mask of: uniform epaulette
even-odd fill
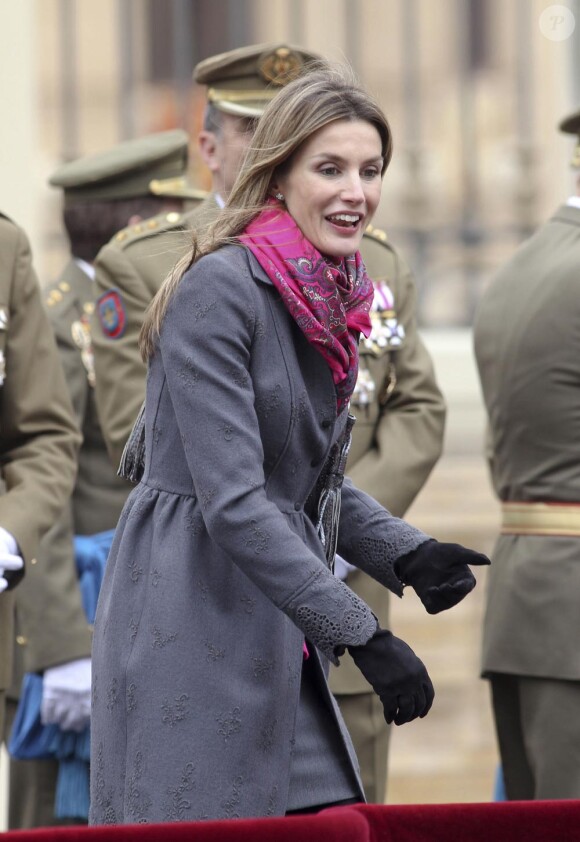
[[[364,234],[365,235],[381,243],[386,245],[388,242],[388,238],[386,232],[369,224],[366,228]]]
[[[209,195],[208,191],[201,189],[189,186],[186,179],[182,177],[158,180],[157,178],[149,183],[149,192],[156,196],[165,196],[200,202],[204,201]]]
[[[72,304],[75,299],[72,288],[68,282],[64,281],[59,281],[49,286],[45,292],[44,303],[47,308],[52,308],[57,307],[63,310]]]
[[[114,236],[111,242],[122,249],[126,248],[128,245],[137,241],[160,233],[181,226],[184,214],[175,211],[163,213],[122,229]]]

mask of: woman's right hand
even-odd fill
[[[400,725],[419,717],[423,718],[430,710],[434,697],[434,688],[424,665],[409,646],[390,632],[379,628],[368,642],[361,646],[347,646],[348,651],[355,663],[382,701],[386,723]]]

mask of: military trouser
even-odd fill
[[[576,799],[580,797],[580,682],[561,680],[525,677],[503,674],[492,674],[490,678],[495,722],[507,798],[513,800]]]

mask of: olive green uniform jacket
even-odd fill
[[[522,246],[499,272],[484,294],[477,310],[474,333],[475,350],[490,427],[491,473],[495,491],[500,501],[580,503],[580,209],[565,205]],[[489,573],[483,639],[483,674],[499,673],[562,680],[580,681],[580,538],[576,536],[507,534],[498,536]]]
[[[115,290],[119,292],[123,309],[124,328],[116,339],[104,331],[99,316],[99,300],[93,319],[93,342],[95,365],[97,406],[105,441],[114,466],[118,466],[127,439],[145,396],[145,382],[147,367],[141,358],[138,347],[138,340],[145,312],[162,283],[178,259],[186,252],[192,241],[190,229],[207,225],[217,214],[219,209],[212,195],[185,215],[173,212],[157,216],[121,231],[99,253],[96,263],[96,296]]]
[[[80,436],[75,423],[53,335],[43,307],[37,280],[32,268],[30,249],[24,233],[6,218],[0,218],[0,369],[1,373],[0,434],[1,463],[4,492],[0,498],[0,524],[14,535],[25,562],[26,576],[38,567],[35,557],[40,539],[60,513],[73,487]],[[13,594],[1,593],[0,598],[0,696],[10,683],[12,670],[13,624]]]
[[[386,235],[369,227],[360,248],[370,277],[388,283],[394,294],[397,321],[404,329],[404,338],[400,346],[377,353],[361,348],[361,368],[367,369],[376,385],[374,403],[363,412],[353,408],[356,417],[348,469],[353,481],[396,515],[401,516],[421,489],[441,451],[444,427],[445,405],[435,380],[431,359],[418,335],[415,318],[415,287],[409,268],[386,240]],[[105,438],[113,459],[117,464],[144,397],[146,368],[139,355],[137,344],[145,310],[173,265],[191,242],[190,228],[206,225],[219,212],[213,196],[209,198],[188,214],[166,214],[120,232],[99,254],[96,263],[99,294],[117,288],[125,306],[126,325],[123,335],[115,339],[106,335],[97,320],[93,329],[97,401]],[[382,625],[388,624],[388,592],[364,573],[357,571],[349,576],[348,584],[372,606]],[[372,691],[350,659],[343,657],[340,669],[331,670],[331,688],[336,694]],[[389,385],[390,396],[384,398]]]
[[[89,318],[94,309],[95,283],[75,261],[71,259],[58,279],[46,292],[45,304],[56,340],[76,418],[84,437],[78,458],[78,470],[74,491],[62,515],[42,541],[37,554],[38,562],[16,593],[17,621],[17,645],[14,680],[9,696],[17,700],[24,671],[42,671],[53,666],[90,655],[92,634],[83,609],[75,562],[73,539],[75,534],[89,535],[114,528],[130,487],[126,482],[118,478],[110,462],[98,421],[94,392],[94,377]],[[68,823],[54,818],[54,804],[58,766],[53,760],[10,761],[9,823],[12,830]],[[8,721],[12,719],[16,710],[15,700],[8,703]]]
[[[39,563],[16,594],[18,629],[25,625],[29,633],[18,635],[18,641],[23,647],[23,666],[26,671],[41,671],[55,665],[91,655],[91,633],[83,611],[74,558],[73,536],[95,534],[115,527],[130,486],[118,477],[109,459],[98,420],[94,391],[94,376],[89,319],[94,309],[95,283],[72,259],[57,281],[47,289],[45,305],[56,339],[60,357],[77,422],[84,436],[78,459],[78,472],[72,496],[62,516],[41,543],[38,553]]]

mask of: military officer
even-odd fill
[[[188,135],[179,129],[140,138],[60,166],[50,179],[50,184],[64,193],[63,223],[70,243],[70,258],[57,280],[46,290],[45,305],[56,339],[74,411],[83,436],[74,491],[66,512],[45,538],[38,552],[39,562],[19,591],[16,599],[19,622],[25,623],[29,634],[20,637],[20,664],[27,672],[44,672],[42,710],[45,721],[61,725],[65,729],[81,730],[89,722],[91,631],[82,607],[74,560],[73,535],[96,535],[114,529],[130,485],[117,477],[108,457],[97,415],[94,391],[94,370],[89,320],[94,308],[94,260],[99,249],[118,229],[160,210],[170,198],[179,202],[190,193],[185,180],[188,155]],[[82,811],[72,816],[55,818],[54,809],[58,763],[51,760],[10,760],[9,826],[18,829],[64,823],[83,818]],[[14,717],[16,700],[9,701],[9,720]]]
[[[73,486],[80,435],[74,419],[51,329],[43,309],[40,291],[32,266],[29,244],[23,231],[5,216],[0,214],[0,436],[2,488],[0,505],[0,734],[4,731],[5,693],[11,678],[14,611],[14,594],[7,591],[18,582],[25,567],[27,576],[39,566],[35,557],[40,539],[63,508]],[[25,625],[21,633],[27,634],[29,629]]]
[[[494,718],[507,796],[509,800],[580,798],[580,726],[577,713],[580,707],[580,613],[578,609],[580,590],[580,457],[577,450],[580,427],[580,110],[561,122],[560,129],[577,137],[573,165],[576,170],[576,193],[509,259],[484,293],[476,315],[474,338],[476,356],[489,422],[490,467],[493,484],[502,508],[502,528],[492,556],[483,633],[483,675],[490,680]]]
[[[100,252],[96,264],[97,287],[100,295],[94,318],[93,341],[94,345],[97,401],[105,438],[113,463],[118,465],[129,433],[143,401],[146,369],[138,351],[138,337],[144,313],[166,275],[190,245],[190,229],[207,224],[214,219],[232,187],[252,132],[253,124],[277,90],[301,71],[306,63],[318,57],[311,53],[285,45],[254,45],[211,57],[199,63],[194,70],[194,81],[207,86],[207,103],[203,128],[198,138],[199,150],[212,175],[212,190],[204,202],[185,214],[173,213],[158,216],[141,225],[123,230]],[[110,318],[112,305],[122,314],[122,326]]]
[[[199,139],[201,153],[213,176],[213,192],[203,204],[187,215],[174,214],[152,220],[149,228],[122,231],[100,253],[97,259],[97,285],[101,294],[95,315],[94,340],[97,401],[103,422],[103,431],[113,460],[117,465],[144,397],[146,368],[139,355],[137,341],[145,311],[173,264],[190,245],[189,229],[209,223],[216,215],[233,184],[244,148],[251,136],[252,125],[277,87],[318,56],[284,45],[262,46],[240,49],[201,62],[194,71],[195,81],[208,85],[205,124]],[[371,342],[361,351],[361,382],[353,407],[357,416],[349,466],[357,483],[400,516],[419,491],[440,454],[445,413],[444,402],[435,381],[431,360],[418,336],[414,316],[415,294],[412,276],[383,233],[371,227],[364,236],[361,251],[371,277],[378,281],[384,305],[375,311],[375,332]],[[351,663],[331,674],[331,682],[356,747],[368,800],[383,802],[385,790],[388,730],[370,687]],[[361,572],[349,573],[349,585],[370,601],[382,622],[386,619],[389,598]],[[115,295],[124,314],[123,330],[107,322],[109,300]]]

